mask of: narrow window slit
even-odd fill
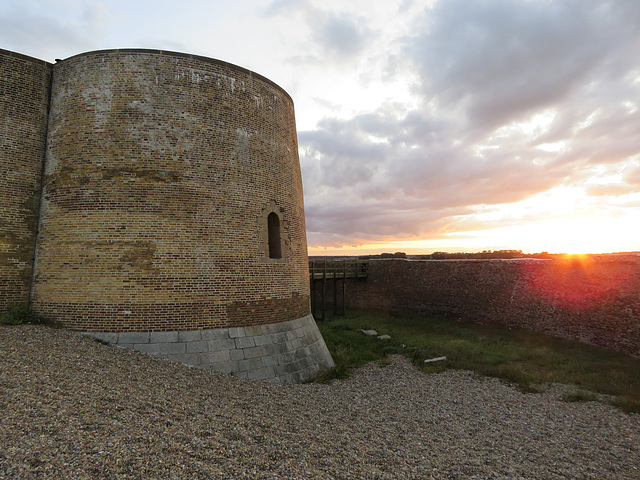
[[[281,238],[280,225],[280,219],[276,213],[273,212],[268,215],[267,221],[268,227],[269,258],[277,259],[282,258]]]

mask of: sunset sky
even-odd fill
[[[0,0],[0,47],[49,61],[87,51],[108,48],[151,48],[187,52],[225,60],[262,74],[288,91],[295,102],[310,254],[506,250],[582,253],[640,250],[640,0],[191,0]]]

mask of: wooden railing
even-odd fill
[[[309,273],[311,279],[323,279],[346,278],[363,278],[367,276],[367,270],[368,260],[346,260],[309,260]]]
[[[325,320],[327,289],[327,281],[331,280],[331,287],[333,294],[333,311],[334,315],[344,315],[346,311],[346,279],[351,278],[365,278],[367,275],[368,260],[358,260],[347,259],[343,260],[309,260],[309,269],[312,312],[316,320]]]

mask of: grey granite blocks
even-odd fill
[[[224,328],[204,330],[157,332],[131,332],[115,333],[91,332],[86,334],[96,339],[135,350],[222,373],[232,374],[256,380],[289,382],[298,382],[306,380],[321,370],[332,367],[334,362],[312,316],[307,316],[287,322],[257,326]]]

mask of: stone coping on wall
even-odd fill
[[[240,66],[225,61],[204,56],[166,50],[126,48],[120,49],[105,49],[80,53],[66,58],[62,62],[79,57],[90,55],[103,54],[135,53],[138,54],[152,54],[188,58],[209,63],[220,65],[230,69],[238,71],[267,83],[281,91],[285,95],[293,102],[292,98],[287,91],[273,81],[262,75]],[[50,62],[16,52],[0,48],[1,55],[24,59],[34,63],[39,63],[47,65],[55,65]]]
[[[147,353],[202,368],[252,379],[288,383],[302,382],[312,377],[320,371],[332,367],[334,362],[311,314],[301,318],[285,322],[253,326],[198,330],[153,332],[85,332],[85,334],[97,340]]]
[[[187,58],[200,61],[219,65],[229,69],[237,71],[265,82],[278,89],[293,103],[293,99],[286,90],[271,80],[257,73],[243,67],[221,60],[203,56],[180,52],[164,50],[133,48],[123,48],[119,49],[105,49],[80,53],[64,59],[63,62],[83,56],[111,54],[148,54]]]
[[[28,61],[33,63],[52,66],[53,65],[49,62],[27,55],[3,49],[0,48],[0,55],[8,57],[12,57]]]

